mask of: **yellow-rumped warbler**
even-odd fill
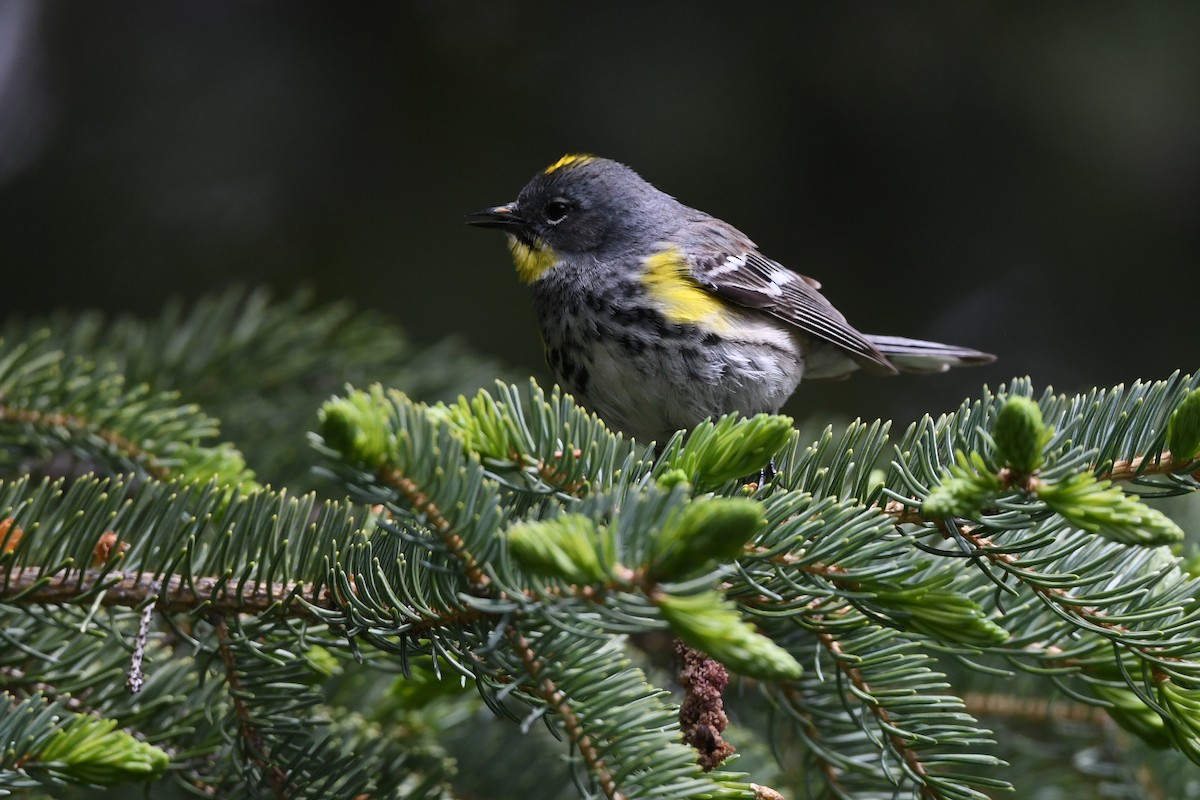
[[[990,363],[995,357],[975,350],[912,339],[859,333],[818,291],[820,284],[762,255],[750,239],[728,223],[677,202],[621,163],[587,155],[567,155],[531,179],[514,202],[473,213],[469,224],[504,229],[520,280],[531,285],[547,359],[561,385],[611,426],[641,440],[662,442],[674,432],[729,412],[777,412],[802,378],[840,377],[859,368],[879,373],[944,371],[952,366]]]

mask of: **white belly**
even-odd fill
[[[668,339],[642,352],[632,352],[615,340],[603,339],[594,345],[585,397],[586,405],[614,428],[643,441],[663,442],[677,430],[691,428],[704,420],[735,411],[745,415],[777,411],[797,387],[805,369],[801,338],[754,314],[744,314],[722,333],[723,340],[698,341],[694,336]]]

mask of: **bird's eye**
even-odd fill
[[[547,222],[554,225],[561,223],[572,209],[572,205],[568,201],[561,199],[556,199],[549,202],[546,206],[544,211]]]

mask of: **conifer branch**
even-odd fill
[[[1111,719],[1102,708],[1056,698],[1050,702],[1045,697],[1023,696],[1017,694],[973,691],[963,693],[962,698],[967,710],[974,716],[1005,717],[1025,720],[1036,723],[1044,723],[1052,721],[1062,721],[1091,724],[1099,726],[1111,723]]]
[[[1168,450],[1157,454],[1140,456],[1130,459],[1123,459],[1116,461],[1107,469],[1096,472],[1099,465],[1085,465],[1084,469],[1089,469],[1101,480],[1110,480],[1114,482],[1125,482],[1155,475],[1179,474],[1196,463],[1196,459],[1176,460]],[[896,525],[928,523],[918,507],[893,499],[883,504],[881,511],[894,518]],[[1037,476],[1027,476],[1021,483],[1022,488],[1029,490],[1036,486]],[[1014,479],[1012,473],[1006,470],[1001,470],[1000,475],[1005,485],[1010,485]],[[1190,474],[1197,480],[1200,480],[1200,469]]]
[[[463,539],[454,531],[454,527],[428,495],[422,491],[415,481],[407,477],[396,468],[381,468],[376,475],[382,483],[398,491],[416,513],[423,515],[435,533],[442,538],[452,554],[464,563],[464,572],[473,585],[484,588],[490,584],[490,578],[486,575],[473,555],[469,552]]]
[[[336,615],[343,609],[328,587],[318,591],[313,584],[300,582],[264,584],[203,576],[192,578],[181,575],[162,576],[145,572],[120,573],[98,569],[55,571],[36,568],[22,568],[0,575],[0,602],[14,606],[51,606],[72,604],[84,599],[90,604],[94,595],[100,591],[98,606],[103,607],[137,608],[154,599],[153,612],[168,614],[206,612],[221,614],[269,615],[276,620],[290,619],[321,623],[330,621],[321,611]],[[402,632],[412,636],[495,617],[479,608],[462,608],[433,614],[426,608],[419,618],[406,620]]]
[[[941,800],[942,795],[934,789],[929,780],[929,774],[917,754],[897,732],[899,727],[893,720],[887,708],[881,703],[867,701],[868,708],[879,724],[893,750],[900,756],[919,785],[920,796],[932,800]],[[815,636],[831,656],[838,669],[851,681],[858,691],[859,697],[874,697],[874,693],[860,670],[853,665],[835,636],[828,632],[817,632]]]
[[[925,522],[918,507],[905,504],[895,499],[886,502],[882,508],[883,513],[894,518],[896,526],[904,524],[919,524]]]
[[[1042,585],[1027,579],[1025,566],[1015,554],[1005,551],[989,538],[976,532],[974,526],[960,525],[957,529],[957,535],[970,544],[974,553],[981,555],[1027,586],[1057,613],[1076,619],[1085,625],[1098,627],[1111,632],[1110,640],[1139,655],[1147,665],[1155,680],[1160,682],[1171,680],[1170,675],[1160,667],[1157,661],[1188,663],[1187,659],[1158,652],[1161,648],[1139,645],[1121,636],[1133,632],[1129,627],[1111,620],[1103,610],[1095,607],[1083,606],[1067,589]],[[954,536],[946,529],[944,521],[938,520],[938,526],[947,538]]]
[[[1097,474],[1098,478],[1111,480],[1115,482],[1133,480],[1148,475],[1156,475],[1180,473],[1196,463],[1196,459],[1178,460],[1167,450],[1155,455],[1145,455],[1116,461],[1107,469]],[[1192,474],[1200,480],[1200,469]]]
[[[218,613],[211,617],[218,643],[218,650],[225,670],[227,683],[235,714],[238,719],[238,730],[246,756],[266,774],[277,800],[288,800],[292,794],[289,788],[289,777],[272,759],[265,742],[253,719],[247,702],[231,644],[230,633],[224,614]]]
[[[815,762],[831,792],[838,797],[848,797],[849,793],[842,785],[841,772],[837,764],[825,755],[830,751],[828,745],[824,743],[822,729],[807,706],[803,696],[798,687],[790,683],[781,683],[776,686],[778,692],[787,699],[794,713],[803,720],[805,739],[821,745],[807,747],[807,753]]]
[[[785,800],[784,795],[772,788],[751,782],[750,787],[754,791],[756,800]]]
[[[839,796],[888,796],[899,788],[926,800],[980,800],[1002,786],[1005,749],[968,711],[1023,720],[1036,712],[1005,697],[971,695],[971,674],[1029,673],[1028,686],[1045,697],[1057,688],[1081,704],[1047,705],[1042,718],[1111,719],[1166,755],[1123,749],[1145,763],[1200,762],[1200,613],[1193,567],[1159,544],[1178,541],[1187,512],[1172,522],[1153,501],[1200,489],[1200,377],[1173,375],[1164,381],[1040,398],[1021,380],[915,424],[893,445],[885,422],[853,423],[808,444],[784,416],[726,417],[674,436],[655,452],[612,433],[560,391],[505,385],[447,405],[413,401],[401,339],[378,336],[353,313],[276,308],[255,294],[107,334],[99,323],[60,319],[66,340],[12,335],[0,353],[0,446],[12,466],[64,452],[140,474],[137,479],[0,483],[0,681],[19,696],[35,686],[63,700],[39,711],[37,736],[51,736],[70,698],[82,697],[90,713],[160,742],[176,763],[163,777],[278,797],[441,799],[445,786],[436,736],[453,736],[472,700],[455,678],[475,682],[490,709],[511,715],[510,698],[531,705],[571,745],[574,769],[599,797],[778,798],[774,790],[719,771],[703,773],[679,734],[685,726],[703,749],[725,734],[753,753],[756,734],[804,742],[808,778]],[[755,724],[754,700],[706,688],[696,725],[689,724],[622,637],[667,629],[732,672],[753,676],[781,714],[777,731]],[[327,401],[314,442],[348,494],[378,511],[294,497],[296,430],[331,392],[368,374],[381,385]],[[217,434],[215,419],[157,389],[174,389],[227,421],[256,464],[282,465],[287,493],[250,486],[239,450],[198,444]],[[145,646],[146,683],[135,698],[125,690],[129,647],[111,647],[114,638]],[[18,787],[88,783],[90,766]],[[774,459],[776,479],[748,491],[740,480]],[[722,720],[718,699],[738,713],[738,729],[710,736]],[[509,741],[504,754],[528,773],[529,745]],[[225,680],[201,680],[192,640]],[[14,711],[0,714],[0,743],[26,722]],[[939,656],[956,661],[952,680],[936,668]],[[272,431],[288,435],[291,450],[271,442]],[[0,752],[0,791],[11,773]]]
[[[614,777],[597,751],[592,740],[585,730],[580,719],[573,711],[566,695],[557,688],[552,680],[543,676],[543,667],[532,647],[515,625],[510,625],[505,633],[534,684],[532,690],[563,719],[564,729],[608,800],[624,800],[625,796],[618,788]]]
[[[80,697],[66,693],[60,692],[57,686],[43,681],[33,680],[24,670],[14,667],[0,667],[0,685],[4,686],[6,691],[15,696],[29,696],[38,695],[49,700],[56,701],[64,708],[73,712],[84,713],[96,713]]]
[[[847,569],[835,563],[826,563],[819,561],[812,561],[789,552],[773,553],[769,550],[755,544],[748,544],[745,549],[747,555],[763,557],[774,565],[793,567],[803,572],[833,581],[845,580],[848,573]],[[846,584],[850,589],[858,585],[853,581]]]
[[[548,484],[554,487],[556,491],[569,495],[579,497],[589,484],[584,480],[572,479],[557,463],[541,458],[536,458],[536,472],[539,477]],[[556,461],[563,457],[562,451],[557,451],[554,455]],[[520,460],[521,456],[514,451],[512,457],[514,461]],[[574,458],[580,458],[581,452],[577,448],[574,452]]]
[[[32,409],[13,408],[0,402],[0,422],[17,423],[45,429],[64,430],[73,435],[95,435],[133,462],[141,464],[149,475],[160,480],[166,480],[171,476],[171,472],[153,453],[144,449],[115,431],[106,429],[77,416],[60,413],[43,413]]]
[[[308,583],[276,584],[249,583],[238,579],[175,575],[165,577],[145,572],[120,573],[98,569],[74,570],[56,570],[28,567],[6,573],[0,583],[0,601],[13,605],[57,605],[68,604],[100,592],[99,606],[137,608],[157,596],[156,610],[168,614],[194,612],[202,609],[218,614],[263,614],[271,612],[281,617],[321,621],[304,604],[292,601],[301,598],[311,606],[333,610],[337,608],[329,599],[315,595],[313,585]]]

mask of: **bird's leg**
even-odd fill
[[[763,467],[758,474],[757,488],[761,488],[766,484],[774,479],[778,473],[773,455],[768,463]]]

